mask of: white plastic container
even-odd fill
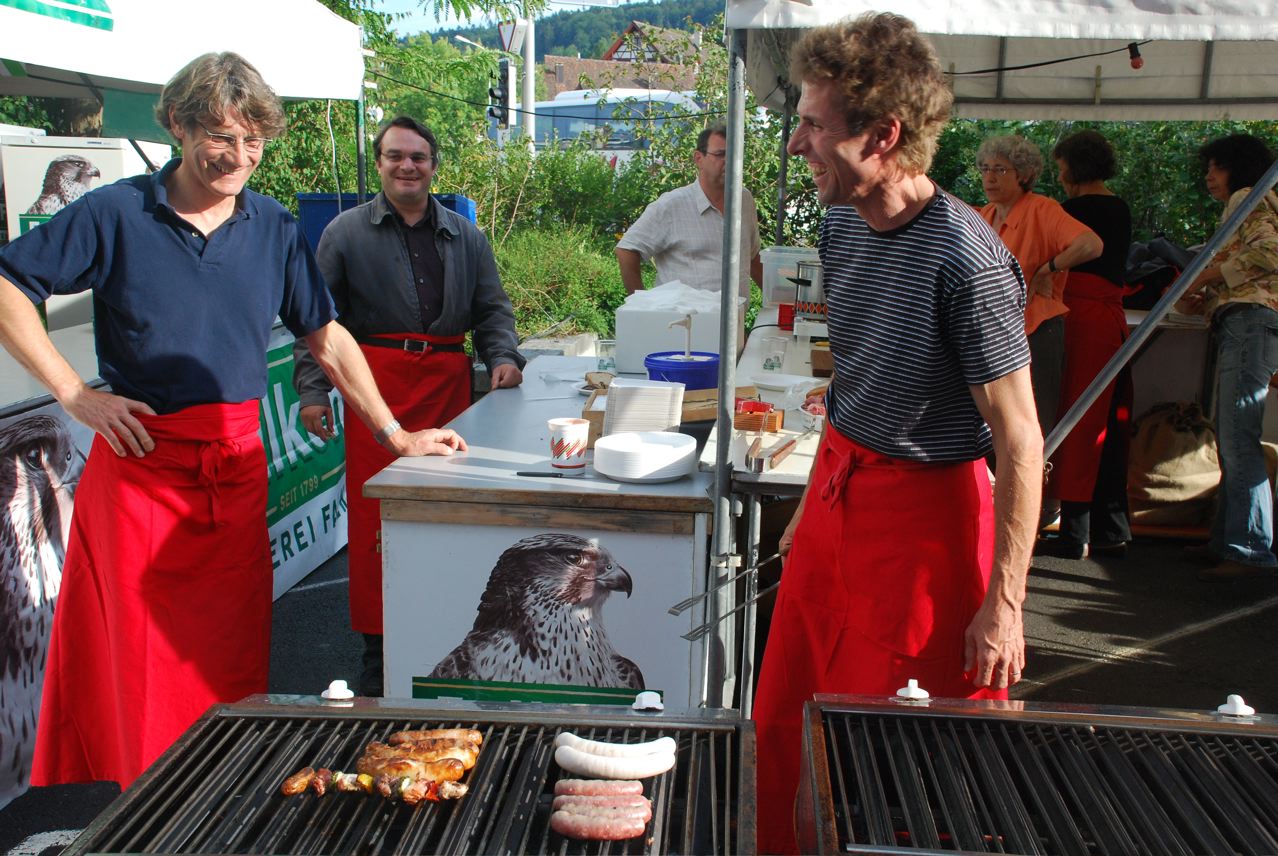
[[[616,370],[622,373],[642,374],[646,372],[645,359],[651,353],[666,351],[684,350],[688,334],[684,328],[669,326],[685,317],[685,312],[637,310],[622,306],[615,312]],[[695,314],[691,316],[691,346],[693,351],[719,352],[719,312]]]
[[[760,253],[763,272],[762,305],[771,307],[786,303],[795,303],[797,286],[788,278],[796,276],[798,263],[802,261],[819,261],[819,253],[815,248],[776,246],[763,249]]]

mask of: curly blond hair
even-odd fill
[[[223,124],[232,111],[253,133],[270,138],[284,133],[287,123],[282,103],[254,66],[238,54],[224,52],[202,54],[182,68],[163,88],[155,112],[158,123],[171,133],[175,125],[190,129],[199,123]]]
[[[791,57],[791,80],[832,82],[845,99],[848,133],[859,134],[876,121],[891,117],[902,124],[896,162],[909,175],[925,174],[935,156],[938,138],[951,114],[953,95],[945,79],[934,50],[909,19],[890,13],[872,13],[810,30],[794,47]]]

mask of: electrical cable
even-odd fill
[[[1118,53],[1127,52],[1131,60],[1133,68],[1140,68],[1136,63],[1140,58],[1138,46],[1149,44],[1152,39],[1139,42],[1133,42],[1116,49],[1066,57],[1034,63],[1012,66],[1005,66],[959,72],[943,72],[951,76],[959,76],[985,74],[1007,71],[1012,71],[1029,69]]]
[[[402,80],[382,72],[369,71],[372,76],[425,93],[481,108],[488,108],[489,102],[478,102],[441,92]],[[681,118],[680,116],[668,114],[659,116],[624,116],[625,121],[662,121]],[[593,122],[603,124],[619,121],[613,118],[574,117],[574,121]],[[688,118],[695,117],[726,115],[726,110],[702,111],[692,115]],[[507,108],[513,113],[536,115],[547,115],[533,111],[529,111],[512,106]],[[618,106],[625,106],[619,102]]]

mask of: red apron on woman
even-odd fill
[[[813,468],[802,517],[782,575],[753,712],[760,755],[770,760],[758,775],[759,853],[798,853],[792,822],[800,766],[803,704],[817,693],[852,693],[891,696],[911,678],[937,697],[1006,698],[1006,691],[977,690],[963,671],[965,631],[983,600],[988,584],[993,552],[993,510],[988,474],[983,460],[953,464],[922,463],[887,457],[857,444],[828,425]]]
[[[137,416],[155,442],[154,450],[142,458],[117,456],[101,436],[96,436],[78,489],[49,653],[32,775],[34,786],[108,779],[126,787],[214,703],[234,701],[267,688],[273,574],[266,523],[266,457],[260,440],[258,401],[239,403],[199,405],[165,416]]]
[[[464,411],[472,401],[471,358],[461,351],[412,351],[366,344],[360,345],[386,403],[405,430],[412,431],[441,427]],[[351,620],[354,631],[370,634],[383,634],[380,501],[363,497],[363,483],[394,461],[396,457],[382,447],[348,406],[344,412],[348,514],[348,556]],[[441,345],[462,343],[464,336],[440,337],[417,334],[387,334],[376,338],[398,341],[411,340]]]
[[[1122,301],[1125,290],[1100,276],[1071,271],[1066,286],[1065,301],[1070,310],[1065,319],[1065,362],[1059,411],[1063,416],[1128,338],[1128,329]],[[1049,488],[1054,496],[1062,501],[1088,503],[1093,499],[1115,386],[1112,382],[1104,390],[1054,452]],[[1119,401],[1116,424],[1125,433],[1131,416],[1131,385],[1124,385],[1124,400]]]

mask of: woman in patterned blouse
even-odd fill
[[[1271,190],[1191,285],[1181,306],[1200,308],[1208,317],[1217,342],[1217,442],[1222,473],[1217,512],[1208,544],[1188,549],[1191,556],[1212,565],[1200,573],[1200,579],[1220,580],[1273,575],[1278,562],[1272,550],[1273,498],[1261,442],[1262,422],[1269,384],[1278,367],[1278,199]],[[1229,217],[1270,167],[1274,157],[1264,142],[1254,136],[1238,134],[1218,139],[1204,146],[1199,153],[1209,194],[1226,205],[1221,220]]]

